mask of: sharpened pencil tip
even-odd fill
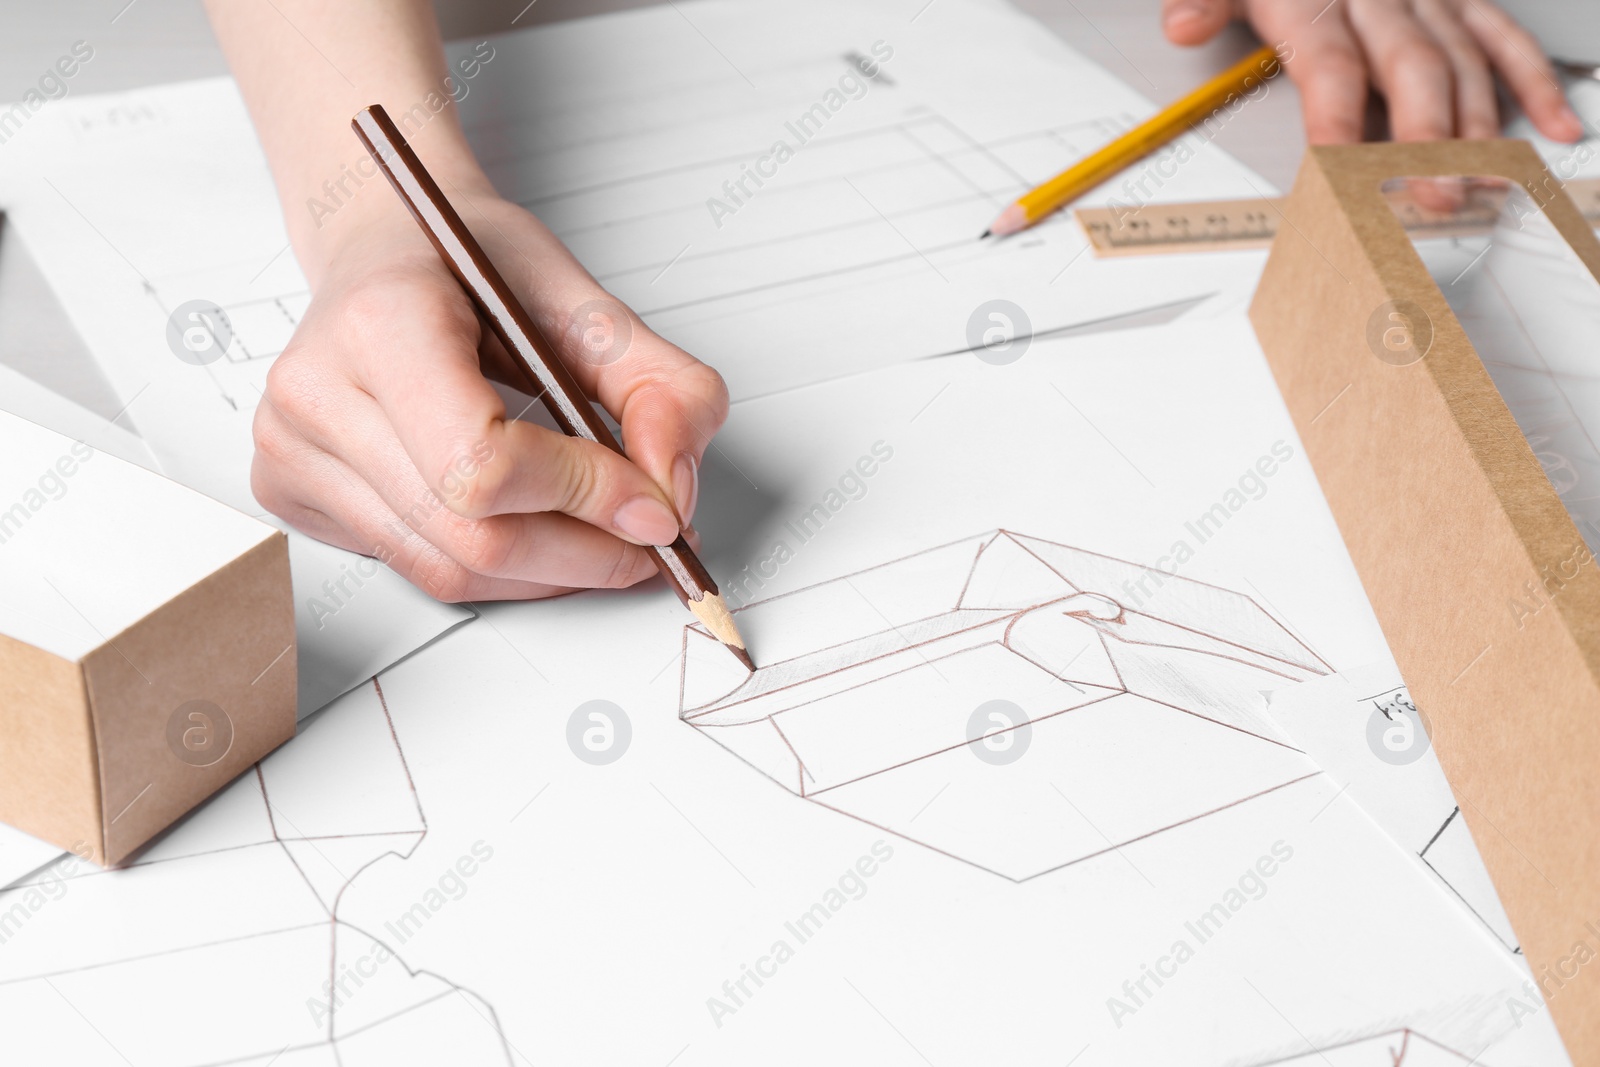
[[[992,230],[986,229],[980,236],[980,240],[986,239],[992,235]]]
[[[1002,238],[1023,230],[1029,226],[1028,216],[1022,206],[1017,203],[1011,203],[991,223],[984,236],[993,236]]]
[[[753,673],[756,668],[745,647],[744,641],[723,598],[712,592],[698,601],[688,601],[687,605],[691,611],[720,642]]]

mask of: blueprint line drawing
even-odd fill
[[[710,646],[715,639],[697,624],[684,628],[679,712],[681,720],[797,796],[1013,881],[1024,881],[1165,832],[1317,775],[1318,769],[1267,719],[1262,691],[1326,675],[1332,669],[1246,594],[1184,578],[1168,578],[1158,603],[1135,609],[1117,598],[1147,571],[1140,564],[998,529],[737,609],[740,624],[763,666],[748,676]],[[1007,755],[983,759],[984,746]]]
[[[1425,749],[1414,758],[1396,764],[1378,754],[1373,725],[1393,720],[1396,713],[1417,714],[1425,733],[1427,726],[1392,662],[1375,662],[1271,695],[1273,718],[1346,795],[1372,816],[1385,832],[1466,910],[1474,923],[1482,924],[1509,954],[1521,956],[1517,937],[1475,843],[1459,803],[1433,751]]]
[[[684,175],[704,172],[704,185],[747,156],[719,156],[696,164],[618,177],[589,186],[523,195],[518,201],[552,225],[555,234],[589,257],[601,283],[636,293],[640,314],[647,317],[769,292],[777,300],[796,287],[957,252],[973,258],[969,204],[996,208],[1033,185],[1006,157],[1028,159],[1051,152],[1082,153],[1132,125],[1127,115],[1100,117],[986,142],[973,137],[946,117],[930,111],[889,125],[822,138],[808,148],[825,175],[763,192],[773,204],[793,199],[809,211],[819,200],[828,203],[827,223],[682,254],[639,255],[652,247],[664,220],[704,215],[704,202],[682,193]],[[310,293],[301,286],[282,293],[216,302],[233,335],[225,357],[232,365],[272,359],[282,351],[309,302]],[[497,161],[512,188],[523,189],[538,170],[538,155],[508,155]],[[661,304],[659,280],[667,267],[705,275],[690,292]],[[597,191],[659,205],[648,212],[618,217],[592,202]],[[882,217],[860,201],[851,183],[896,182]],[[928,230],[916,249],[885,244],[884,221]],[[845,259],[819,272],[808,257],[783,253],[826,243]],[[154,282],[166,307],[200,283],[191,275]],[[240,380],[228,379],[224,390],[238,405],[251,406],[257,401],[247,383],[263,384],[259,374]],[[1210,293],[1174,301],[1161,309],[1181,314],[1209,297]],[[1078,318],[1040,330],[1041,337],[1089,325]],[[983,256],[1009,255],[1005,247],[978,248]],[[1074,225],[1065,216],[1045,222],[1050,227]],[[630,138],[617,137],[619,150]]]
[[[137,1061],[211,1067],[235,1064],[348,1067],[391,1062],[418,1048],[432,1048],[469,1063],[514,1062],[494,1006],[465,985],[405,961],[403,941],[417,931],[403,919],[374,933],[340,915],[344,894],[367,870],[384,861],[409,862],[428,834],[428,822],[377,678],[365,695],[301,725],[304,734],[257,765],[125,868],[78,872],[52,908],[76,910],[91,929],[132,906],[140,909],[149,935],[118,938],[115,957],[102,957],[99,939],[87,936],[66,949],[13,937],[0,964],[0,1010],[35,987],[53,988],[115,1046]],[[260,886],[260,893],[213,911],[194,907],[210,893],[238,898],[243,883]],[[0,892],[0,913],[40,881],[32,878]],[[192,1011],[210,1012],[214,1027],[184,1027],[184,1015]],[[157,1034],[156,1054],[138,1053]],[[258,981],[264,970],[279,980],[267,987]]]
[[[825,223],[806,225],[798,212],[787,229],[686,251],[679,259],[657,237],[664,229],[691,233],[706,215],[704,190],[716,191],[725,174],[758,156],[765,144],[659,170],[617,175],[592,185],[546,188],[536,152],[505,156],[492,164],[518,202],[545,220],[593,268],[602,284],[638,294],[638,311],[646,317],[763,293],[779,298],[791,287],[956,253],[961,260],[1011,254],[1011,250],[974,248],[967,236],[973,216],[1000,206],[1035,183],[1017,169],[1038,173],[1033,161],[1056,153],[1081,154],[1131,125],[1128,115],[1099,117],[982,141],[930,106],[918,105],[913,114],[894,122],[816,138],[804,146],[813,175],[759,192],[770,205],[787,205]],[[653,281],[672,265],[690,268],[706,281],[665,299]],[[607,214],[596,205],[600,201],[652,205],[650,210]],[[583,152],[596,152],[612,139],[622,149],[634,135],[584,140]],[[810,249],[825,244],[836,251],[827,268],[819,271]],[[888,225],[909,229],[914,247],[897,240]],[[1046,221],[1049,227],[1073,227],[1070,217]],[[526,144],[535,143],[536,130],[528,129]],[[819,204],[831,205],[826,211],[810,212]]]
[[[1302,1054],[1251,1063],[1248,1067],[1387,1067],[1473,1067],[1489,1067],[1482,1061],[1407,1027],[1403,1027],[1372,1036],[1347,1040],[1324,1046],[1317,1046]]]
[[[1447,803],[1449,812],[1428,835],[1426,841],[1415,853],[1419,860],[1508,951],[1520,956],[1522,951],[1474,845],[1464,819],[1441,773],[1429,795],[1413,797],[1412,801],[1421,816],[1434,804],[1434,819]],[[1362,698],[1358,703],[1372,708],[1388,717],[1396,701],[1415,710],[1408,689],[1402,683]]]
[[[310,291],[301,291],[237,302],[224,307],[218,305],[216,309],[224,314],[232,332],[232,342],[224,355],[234,363],[271,358],[279,354],[287,344],[310,302]]]
[[[1481,896],[1482,886],[1478,880],[1462,878],[1457,869],[1465,864],[1465,856],[1472,854],[1473,846],[1458,806],[1453,808],[1430,840],[1416,855],[1451,891],[1480,923],[1484,925],[1499,942],[1516,955],[1523,955],[1509,924],[1503,920],[1503,909],[1496,906],[1494,920],[1485,915],[1473,898]],[[1434,858],[1430,859],[1429,852],[1434,850]],[[1458,884],[1467,886],[1466,893]]]

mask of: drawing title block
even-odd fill
[[[1431,725],[1431,740],[1574,1062],[1600,1059],[1600,968],[1583,966],[1600,940],[1600,583],[1593,550],[1600,541],[1600,386],[1592,353],[1600,311],[1600,244],[1558,179],[1524,141],[1316,147],[1307,152],[1249,314],[1410,692]]]
[[[295,639],[286,537],[267,525],[157,475],[15,416],[0,412],[0,821],[104,864],[117,863],[295,732]]]

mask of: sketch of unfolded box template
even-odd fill
[[[1266,716],[1263,692],[1326,674],[1332,669],[1246,594],[1167,574],[1147,604],[1136,587],[1153,572],[1137,564],[1000,529],[739,608],[738,623],[763,667],[748,675],[699,624],[684,630],[680,718],[794,794],[1014,881],[1024,881],[1231,807],[1316,774],[1315,766],[1283,737]]]
[[[426,893],[392,921],[361,926],[347,918],[349,892],[384,876],[385,864],[410,862],[429,833],[426,815],[378,680],[303,723],[299,734],[213,797],[131,862],[117,869],[66,866],[46,869],[0,892],[0,1017],[7,1021],[5,1062],[112,1062],[185,1064],[194,1067],[371,1067],[401,1063],[513,1063],[496,1007],[469,986],[412,962],[415,937],[449,897]],[[30,895],[43,893],[48,906],[29,904]]]

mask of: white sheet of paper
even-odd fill
[[[1000,296],[1022,311],[1001,329],[1044,334],[1162,306],[1173,317],[1239,309],[1252,291],[1264,257],[1252,252],[1213,256],[1203,271],[1176,257],[1095,262],[1079,229],[1065,212],[1011,241],[977,240],[1005,204],[1154,111],[1154,105],[1013,9],[957,1],[913,19],[890,5],[696,3],[555,25],[536,33],[490,38],[495,54],[467,88],[463,109],[469,135],[500,190],[536,212],[606,286],[662,333],[723,371],[735,399],[754,396],[906,359],[967,349],[998,324],[977,309]],[[1270,185],[1195,133],[1090,194],[1083,202],[1128,204],[1267,194]],[[864,58],[877,65],[870,79],[850,65]],[[603,48],[605,63],[587,62],[593,47]]]
[[[1565,1063],[1557,1036],[1512,957],[1312,763],[1252,722],[1266,698],[1217,681],[1298,663],[1309,674],[1382,656],[1383,642],[1247,324],[1230,320],[1034,344],[1016,364],[995,368],[969,355],[908,364],[737,405],[703,489],[709,565],[733,588],[732,561],[772,559],[742,616],[763,670],[795,672],[784,651],[845,616],[888,656],[898,635],[918,657],[877,679],[881,712],[925,711],[886,735],[867,718],[829,724],[830,694],[808,691],[805,706],[775,713],[820,785],[812,795],[763,771],[761,751],[708,737],[718,726],[679,718],[693,700],[684,614],[665,589],[586,594],[538,604],[501,605],[324,710],[299,736],[123,871],[47,880],[0,960],[0,1008],[13,1020],[12,1047],[70,1052],[75,1062],[269,1060],[299,1064],[411,1062],[733,1062],[1385,1064],[1407,1047],[1446,1063]],[[1083,703],[1073,685],[1118,690],[1111,699],[1050,717],[1043,697],[1024,751],[1008,763],[966,742],[985,687],[931,626],[899,622],[923,600],[947,598],[943,556],[917,575],[883,565],[999,527],[1019,531],[1078,586],[1057,615],[1032,611],[981,646],[1068,661],[1028,689]],[[1051,578],[997,540],[994,559],[928,617],[1030,604]],[[928,752],[887,792],[825,787],[912,733]],[[1137,682],[1117,631],[1142,642],[1161,618],[1209,627],[1146,649]],[[1043,540],[1168,569],[1159,586],[1095,555],[1067,558]],[[1105,633],[1117,676],[1063,640]],[[833,669],[859,672],[874,659],[834,653]],[[1182,730],[1190,759],[1174,762],[1165,744]]]
[[[85,443],[96,450],[152,470],[160,469],[149,449],[137,434],[71,401],[4,364],[0,364],[0,408]]]
[[[8,886],[27,875],[64,856],[60,847],[40,840],[8,825],[0,824],[0,886]]]
[[[1459,809],[1457,801],[1429,743],[1425,720],[1420,718],[1392,661],[1366,665],[1275,693],[1270,705],[1271,715],[1312,759],[1403,848],[1448,886],[1462,905],[1512,952],[1519,942]]]
[[[897,361],[967,348],[969,319],[983,332],[995,324],[977,309],[1001,293],[1025,312],[1006,329],[1043,334],[1146,312],[1237,309],[1248,296],[1263,260],[1260,252],[1216,255],[1200,273],[1189,260],[1093,262],[1081,233],[1065,214],[1011,242],[980,242],[976,237],[1008,200],[1153,110],[1153,105],[1012,10],[957,1],[916,22],[857,4],[749,6],[716,1],[574,22],[451,48],[455,56],[494,53],[461,88],[470,134],[501,190],[537,212],[605,284],[661,331],[722,369],[740,398]],[[136,413],[170,474],[239,504],[248,438],[235,429],[255,406],[266,368],[306,308],[305,284],[287,247],[270,178],[231,80],[213,80],[63,101],[0,161],[0,187],[20,231],[43,236],[38,259],[122,394],[138,397]],[[1195,133],[1085,201],[1126,203],[1251,195],[1274,190]],[[224,356],[197,367],[170,350],[166,319],[190,300],[223,310],[232,336]],[[358,196],[390,196],[381,181],[332,175]],[[753,167],[776,175],[743,190],[733,185]],[[338,225],[339,192],[329,192],[323,225]],[[883,58],[873,79],[850,65],[861,58]],[[609,61],[594,66],[581,58],[602,42]],[[202,308],[183,328],[209,326]],[[998,65],[1012,76],[1002,82],[983,73]]]
[[[63,869],[0,895],[12,923],[0,969],[10,1048],[84,1063],[241,1061],[267,1064],[461,1062],[622,1062],[1395,1063],[1399,1048],[1491,1064],[1566,1061],[1542,1004],[1513,1017],[1524,976],[1498,944],[1265,722],[1266,700],[1234,682],[1381,660],[1385,647],[1255,343],[1242,319],[1051,342],[1026,335],[1223,293],[1210,307],[1240,307],[1261,257],[1094,263],[1064,220],[1002,245],[966,244],[1005,200],[1150,107],[1012,12],[943,0],[919,13],[694,2],[502,38],[465,104],[474,137],[506,189],[534,204],[605,282],[669,336],[721,367],[742,399],[706,463],[700,519],[710,569],[748,613],[756,658],[829,624],[814,605],[850,590],[851,624],[908,669],[873,681],[887,710],[928,707],[917,759],[884,774],[905,730],[853,731],[828,692],[782,712],[803,736],[792,751],[720,743],[687,704],[692,629],[662,588],[496,607],[310,719],[300,735],[118,873]],[[70,252],[103,238],[139,265],[98,252],[55,272],[104,298],[103,351],[120,329],[119,388],[157,380],[151,409],[191,412],[162,459],[236,493],[252,382],[301,304],[267,185],[230,87],[213,83],[66,105],[48,154],[54,189],[12,169],[0,185]],[[999,530],[1081,552],[1065,573],[983,568],[971,611],[1027,612],[998,644],[1021,658],[1000,698],[1027,708],[1030,743],[1010,763],[982,683],[907,614],[950,570],[920,580],[888,565]],[[845,102],[720,229],[705,202],[846,75],[844,52],[895,48],[866,96]],[[190,297],[226,308],[243,340],[206,369],[184,365],[164,345],[166,314]],[[1270,192],[1212,148],[1194,146],[1153,194],[1170,200]],[[134,195],[171,205],[204,196],[205,235],[122,209],[102,175],[63,162],[102,152],[124,160]],[[1000,367],[958,352],[1001,294],[1024,308]],[[1125,680],[1131,640],[1198,619],[1208,630],[1143,656],[1139,681]],[[1036,615],[1041,588],[1088,574],[1091,599]],[[1075,708],[1094,685],[1111,696],[1053,717],[1029,703],[1056,681]],[[1164,741],[1182,728],[1196,758],[1177,776]],[[825,771],[850,800],[811,786]],[[798,769],[793,787],[763,771]]]
[[[1152,109],[1134,92],[1006,8],[956,2],[915,22],[855,5],[766,6],[757,14],[728,2],[664,8],[497,37],[462,102],[476,144],[503,190],[539,213],[603,282],[669,336],[721,368],[737,397],[755,395],[909,358],[968,348],[997,328],[1012,337],[1239,307],[1261,266],[1259,253],[1216,256],[1203,273],[1179,261],[1088,264],[1085,241],[1065,215],[1015,241],[979,243],[975,236],[1009,199]],[[231,80],[215,80],[56,102],[0,160],[0,191],[7,212],[140,426],[164,473],[250,512],[248,425],[270,362],[292,332],[309,299],[288,247],[270,178]],[[323,581],[338,582],[355,558],[297,543],[295,559],[304,647],[313,660],[301,704],[305,713],[468,615],[433,603],[383,571],[328,624]],[[1194,134],[1091,200],[1191,199],[1266,191],[1262,181]],[[865,79],[846,54],[881,60],[876,78]],[[758,188],[742,176],[745,164],[777,174]],[[217,308],[226,319],[226,351],[210,352],[218,327]],[[608,63],[574,62],[603,40]],[[1003,83],[981,74],[998,62],[1013,74]],[[787,138],[785,161],[760,159]],[[358,195],[390,196],[374,179]],[[1000,292],[1018,310],[986,307]],[[719,217],[708,204],[715,197],[733,213]]]
[[[1258,252],[1211,257],[1204,273],[1181,261],[1095,263],[1066,215],[1002,245],[975,237],[1006,201],[1152,110],[1150,103],[1004,5],[954,2],[914,19],[839,2],[822,8],[705,3],[637,12],[498,37],[462,101],[473,138],[503,189],[542,215],[608,287],[643,311],[653,326],[721,368],[737,396],[750,396],[992,340],[1107,328],[1240,308],[1261,266]],[[289,251],[272,183],[231,80],[216,80],[56,101],[0,155],[0,201],[140,428],[160,471],[251,513],[260,512],[249,491],[250,421],[267,369],[307,306],[306,284]],[[384,569],[352,586],[357,557],[292,533],[303,716],[471,615],[428,599]],[[1264,182],[1194,134],[1089,199],[1133,203],[1270,192]],[[723,189],[785,138],[793,156],[747,200]],[[230,336],[224,352],[207,351],[220,309]],[[855,62],[882,57],[878,78],[864,80]],[[1013,74],[1004,85],[980,73],[992,62]],[[736,211],[718,220],[708,205],[713,196]],[[454,58],[484,51],[466,43],[451,47]],[[359,195],[392,195],[374,180]],[[1012,307],[988,306],[1002,292]]]

